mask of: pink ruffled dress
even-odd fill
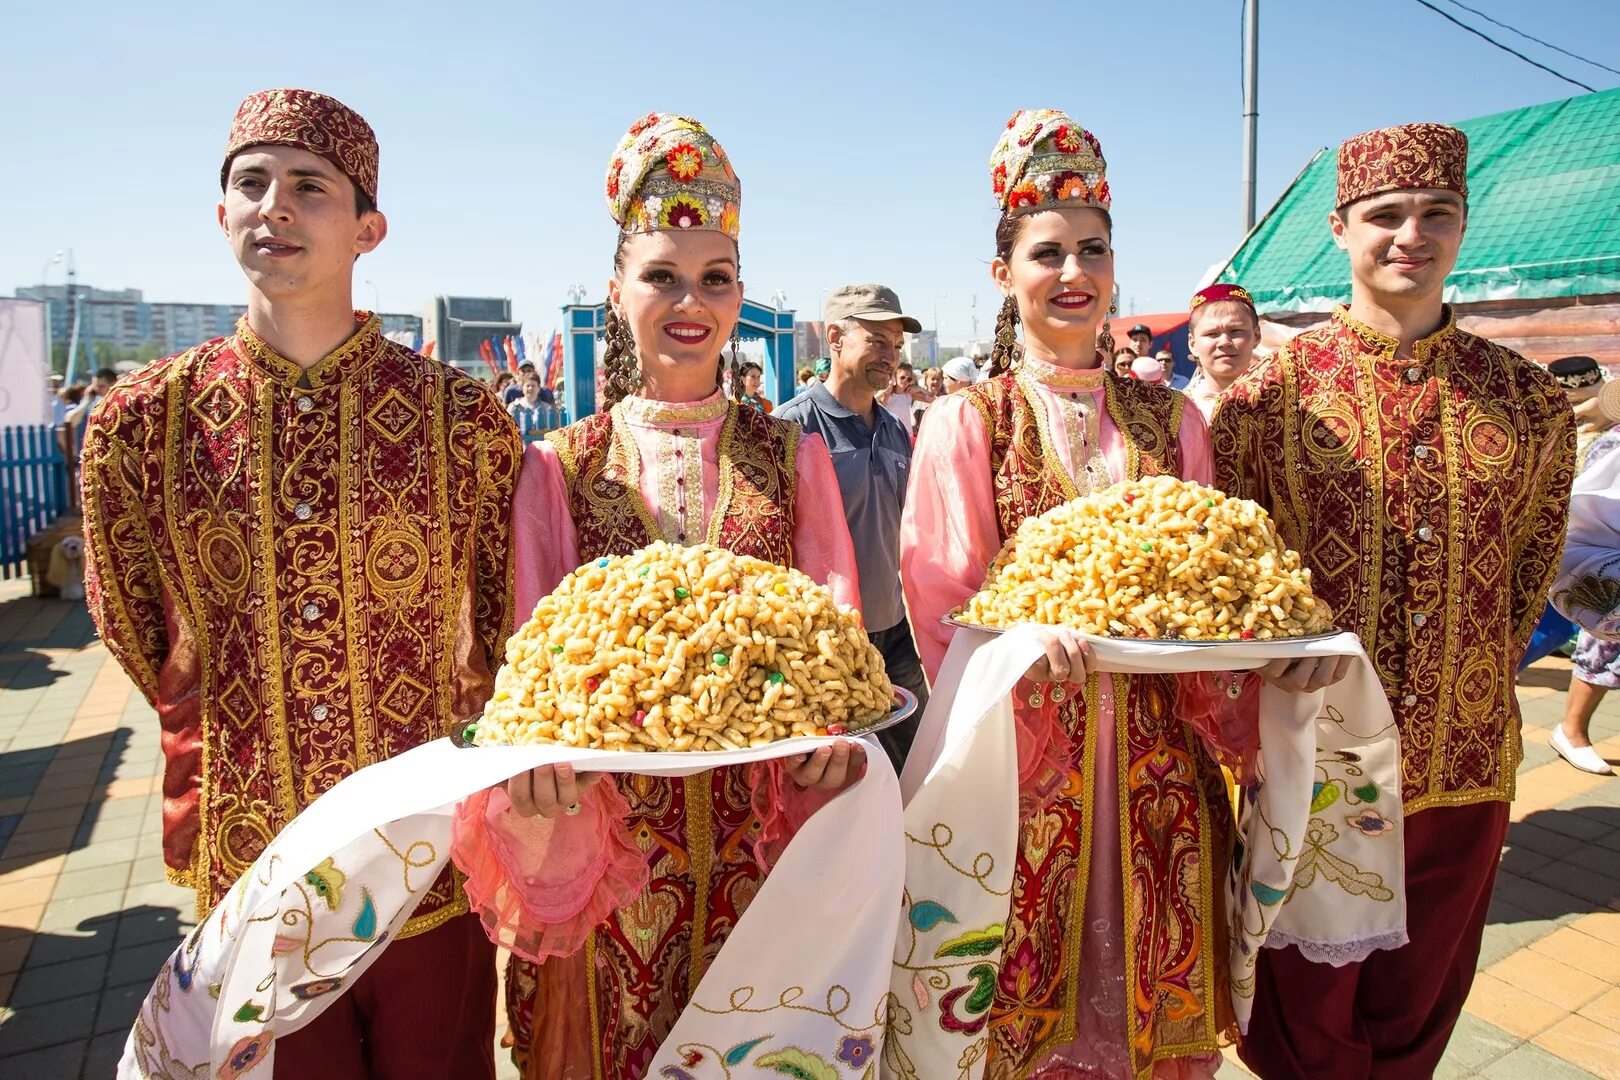
[[[919,436],[901,530],[901,578],[920,654],[930,678],[936,677],[955,629],[941,619],[982,587],[988,567],[1002,543],[988,433],[981,412],[959,394],[937,400]],[[1044,1055],[1027,1075],[1042,1080],[1082,1078],[1134,1079],[1127,1047],[1125,954],[1118,781],[1113,768],[1097,768],[1090,802],[1095,821],[1085,896],[1085,928],[1080,937],[1079,982],[1074,1038]],[[1104,405],[1104,371],[1064,369],[1027,356],[1020,362],[1045,417],[1058,458],[1082,494],[1127,476],[1127,441]],[[1015,691],[1015,715],[1019,728],[1021,834],[1048,804],[1066,775],[1083,775],[1082,750],[1057,726],[1051,689],[1022,681]],[[1176,716],[1192,724],[1218,758],[1239,767],[1258,745],[1252,716],[1240,723],[1223,678],[1201,675],[1177,677]],[[1179,436],[1183,478],[1209,484],[1213,471],[1206,422],[1197,408],[1182,409]],[[1114,761],[1118,752],[1112,679],[1099,679],[1096,749],[1100,763]],[[1153,1076],[1186,1080],[1212,1076],[1220,1061],[1218,1053],[1158,1061]],[[1082,684],[1064,684],[1069,697],[1081,695]],[[998,1076],[993,1052],[988,1076]],[[1003,955],[1004,967],[1016,959]]]
[[[491,789],[463,803],[454,826],[453,857],[467,875],[466,891],[492,939],[515,954],[508,970],[507,1004],[517,1058],[526,1077],[550,1080],[639,1075],[685,1001],[683,992],[640,1025],[639,1039],[605,1050],[592,1035],[600,1020],[590,988],[623,973],[588,969],[587,942],[611,918],[649,933],[668,894],[648,892],[670,868],[751,864],[761,878],[777,852],[828,796],[796,788],[780,761],[700,774],[736,773],[725,784],[742,786],[753,813],[734,820],[679,824],[682,837],[707,838],[707,851],[670,850],[669,833],[650,829],[631,807],[643,805],[659,783],[681,792],[683,783],[619,775],[594,785],[581,797],[579,814],[548,819],[515,815],[502,788]],[[630,397],[614,413],[615,434],[631,439],[640,468],[636,486],[666,540],[704,538],[721,496],[723,430],[729,405],[719,393],[702,401],[677,405]],[[543,440],[526,448],[513,511],[515,608],[519,622],[582,560],[563,462],[552,444]],[[838,603],[859,606],[855,559],[831,459],[819,436],[803,435],[795,450],[791,530],[795,566],[830,589]],[[754,892],[751,878],[727,896],[716,895],[710,907],[730,902],[738,918]],[[688,980],[688,965],[721,942],[712,940],[664,965]]]

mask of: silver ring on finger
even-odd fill
[[[574,816],[579,814],[581,810],[581,806],[579,802],[576,801],[565,808],[564,813],[569,816]]]

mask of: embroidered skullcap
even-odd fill
[[[1189,306],[1189,311],[1193,311],[1206,304],[1225,301],[1235,301],[1247,306],[1252,312],[1257,314],[1252,296],[1248,291],[1239,285],[1226,283],[1216,283],[1201,289],[1192,296]]]
[[[376,205],[378,188],[379,148],[374,131],[358,113],[328,95],[303,89],[282,88],[262,91],[248,96],[239,106],[232,125],[221,170],[222,190],[226,183],[232,158],[245,149],[259,145],[282,145],[300,148],[327,159],[354,182]]]
[[[633,123],[618,145],[608,166],[605,189],[609,210],[623,233],[697,229],[719,231],[737,239],[741,184],[723,148],[698,121],[670,114],[650,113]]]
[[[1339,149],[1337,207],[1385,192],[1417,188],[1449,190],[1467,198],[1467,136],[1456,128],[1434,123],[1415,123],[1366,132],[1345,141]]]
[[[1109,210],[1112,198],[1106,180],[1106,166],[1098,139],[1060,111],[1051,109],[1019,110],[1008,122],[990,157],[991,187],[1002,212],[1012,215],[1062,207],[1088,207]]]
[[[1567,390],[1577,390],[1598,385],[1604,381],[1602,369],[1594,358],[1587,356],[1571,356],[1555,360],[1548,364],[1547,369],[1561,387]]]

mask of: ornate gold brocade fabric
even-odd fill
[[[1411,358],[1397,357],[1398,342],[1362,325],[1340,307],[1329,326],[1300,335],[1274,357],[1260,361],[1225,394],[1214,415],[1212,435],[1219,488],[1263,504],[1313,572],[1313,585],[1338,616],[1338,626],[1358,634],[1379,673],[1401,732],[1405,810],[1512,798],[1521,745],[1514,677],[1561,555],[1574,467],[1575,430],[1570,406],[1549,374],[1505,348],[1457,329],[1449,308],[1439,330],[1416,343]]]
[[[511,623],[510,510],[521,448],[513,424],[485,386],[383,338],[376,317],[357,311],[357,332],[307,372],[276,354],[242,322],[236,334],[156,362],[118,384],[95,414],[86,437],[83,472],[91,611],[109,648],[159,712],[165,753],[164,849],[172,880],[197,888],[199,914],[209,910],[280,829],[323,792],[358,769],[446,734],[483,708]],[[459,883],[446,874],[406,928],[418,933],[466,909]]]

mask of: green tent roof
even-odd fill
[[[1469,225],[1457,266],[1448,280],[1445,299],[1452,302],[1566,297],[1620,292],[1620,88],[1460,122],[1469,139]],[[1219,281],[1243,283],[1263,311],[1323,311],[1350,298],[1348,257],[1332,243],[1327,221],[1336,193],[1336,152],[1323,150],[1317,154],[1262,219],[1219,276]]]

